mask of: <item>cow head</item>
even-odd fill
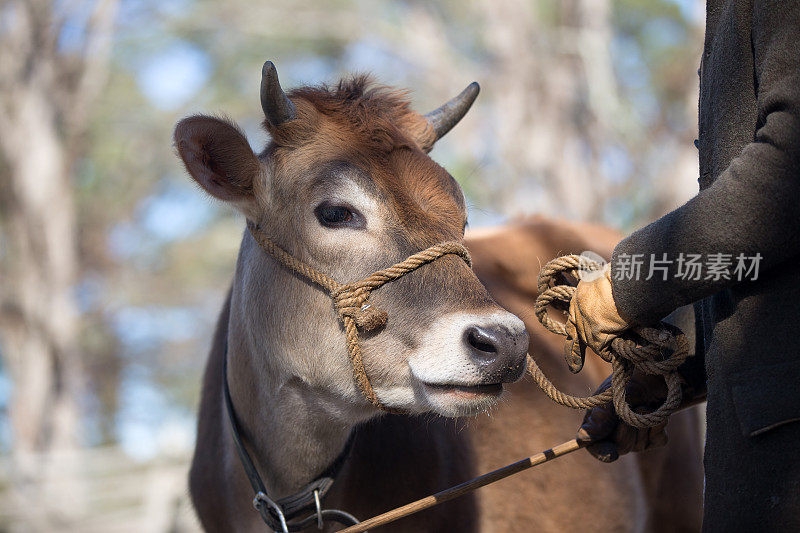
[[[260,154],[254,154],[242,132],[228,120],[198,115],[181,120],[175,131],[175,145],[190,175],[211,195],[234,206],[290,254],[341,282],[354,281],[441,241],[462,241],[467,212],[462,191],[451,175],[427,155],[434,143],[461,119],[478,94],[475,82],[457,97],[426,116],[413,112],[402,92],[372,86],[366,77],[355,77],[331,87],[303,87],[284,94],[272,63],[267,61],[262,72],[261,101],[270,142]],[[434,411],[447,417],[473,414],[489,408],[500,396],[503,384],[522,377],[528,340],[522,321],[495,304],[466,263],[456,256],[446,256],[378,289],[370,299],[389,313],[384,329],[366,335],[362,342],[366,372],[383,405],[410,412]],[[276,388],[290,382],[335,404],[368,407],[355,386],[340,323],[328,297],[305,280],[287,272],[245,235],[235,278],[229,338],[232,349],[255,354],[251,369],[259,375],[268,375]]]

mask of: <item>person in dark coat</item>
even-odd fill
[[[708,0],[705,43],[700,72],[699,132],[700,192],[684,205],[618,243],[606,273],[597,280],[580,282],[570,309],[568,357],[577,357],[586,345],[601,351],[613,337],[631,326],[655,323],[677,308],[694,302],[697,324],[697,354],[681,370],[687,403],[708,397],[705,458],[704,531],[800,531],[800,0]],[[610,405],[588,412],[578,438],[595,442],[589,450],[601,460],[612,461],[620,454],[663,444],[662,428],[640,431],[619,421]],[[631,403],[646,403],[664,395],[663,381],[637,376]]]

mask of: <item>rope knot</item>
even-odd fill
[[[370,331],[376,329],[385,325],[388,319],[388,313],[382,309],[369,304],[364,304],[358,311],[353,318],[355,319],[357,327],[364,331]]]
[[[331,292],[331,295],[335,306],[341,318],[348,317],[352,319],[360,330],[365,331],[371,331],[385,325],[388,319],[388,313],[384,310],[368,302],[370,293],[370,289],[360,284],[345,284]]]

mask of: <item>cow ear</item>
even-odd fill
[[[253,185],[260,169],[260,163],[244,135],[233,122],[214,117],[198,115],[183,119],[177,124],[174,134],[174,141],[179,155],[192,178],[214,197],[226,201],[239,203],[253,198]]]

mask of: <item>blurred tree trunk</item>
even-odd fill
[[[73,12],[57,13],[52,2],[23,0],[0,2],[0,130],[0,218],[5,242],[0,317],[3,364],[14,386],[9,408],[14,450],[22,474],[34,474],[38,466],[29,453],[73,448],[80,442],[79,415],[82,388],[82,365],[78,343],[78,311],[74,296],[79,269],[75,205],[73,196],[72,167],[81,154],[88,119],[88,110],[105,82],[116,2],[112,0],[99,0],[84,21],[85,35],[76,50],[58,41],[64,24],[79,24],[81,14]]]
[[[542,4],[499,0],[491,3],[477,3],[485,24],[486,46],[492,56],[492,79],[496,102],[495,115],[498,126],[496,133],[505,166],[503,182],[496,188],[494,202],[518,212],[530,211],[552,213],[591,220],[602,220],[602,209],[609,194],[597,168],[600,154],[609,137],[624,134],[627,127],[621,107],[609,49],[613,33],[610,18],[611,0],[566,0],[551,4],[547,13]]]

